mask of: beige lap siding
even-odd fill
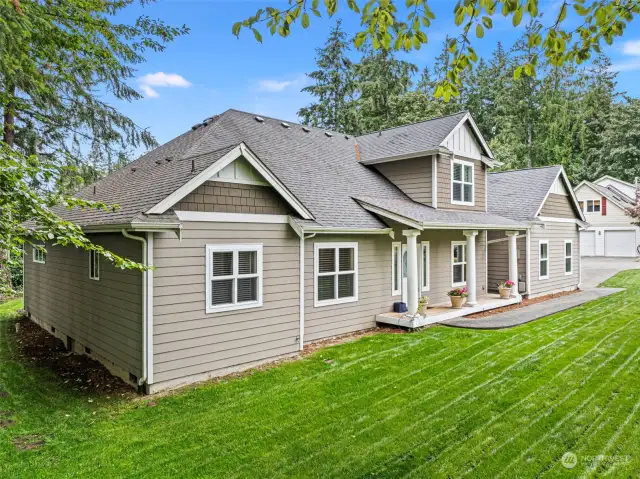
[[[376,169],[397,186],[408,196],[414,201],[426,204],[432,206],[432,156],[423,157],[396,161],[383,163],[376,165]]]
[[[96,281],[89,278],[89,253],[78,248],[47,245],[46,264],[34,263],[32,247],[27,247],[24,263],[25,271],[25,309],[39,320],[55,327],[57,331],[69,336],[117,366],[140,377],[141,373],[141,331],[142,325],[141,286],[141,273],[136,270],[118,270],[101,257],[100,262],[100,280]],[[92,241],[119,255],[141,262],[141,243],[124,238],[121,234],[89,235]]]
[[[491,291],[497,291],[497,285],[501,282],[506,281],[509,277],[509,260],[508,239],[501,241],[489,244],[488,263],[488,289]],[[518,262],[518,276],[521,281],[526,281],[526,237],[517,238]],[[490,239],[506,238],[504,232],[499,231],[489,233]],[[520,233],[524,235],[525,231]]]
[[[537,295],[564,289],[576,289],[579,282],[580,257],[579,252],[579,234],[577,225],[569,223],[552,223],[548,222],[543,228],[536,226],[531,231],[531,295]],[[549,278],[540,280],[539,275],[539,240],[549,240]],[[573,274],[565,276],[564,240],[573,240],[572,256],[573,260]]]
[[[170,381],[174,384],[189,381],[189,376],[211,377],[242,369],[248,365],[299,351],[299,238],[287,224],[264,224],[189,222],[183,224],[182,242],[170,233],[157,233],[154,242],[154,259],[156,268],[154,275],[154,384]],[[207,314],[205,310],[206,283],[205,268],[205,244],[251,244],[263,244],[263,307]]]
[[[569,196],[551,193],[547,198],[540,213],[540,216],[545,217],[572,218],[578,218]]]
[[[288,214],[291,210],[285,200],[283,200],[273,188],[269,186],[252,185],[222,182],[218,181],[208,181],[184,198],[174,206],[175,210],[188,211],[219,212],[253,214]]]

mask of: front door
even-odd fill
[[[407,245],[403,243],[402,248],[402,259],[401,263],[402,267],[402,301],[407,305],[408,297],[407,293],[408,289],[408,281],[407,277],[408,271],[408,262]],[[417,286],[418,292],[418,297],[420,297],[420,265],[421,264],[420,257],[420,245],[417,246],[418,270]]]

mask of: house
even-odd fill
[[[426,295],[432,305],[446,304],[450,288],[466,285],[470,296],[461,314],[503,305],[489,292],[509,277],[517,283],[510,301],[580,287],[579,227],[585,219],[561,166],[490,174],[495,159],[470,114],[466,112],[357,137],[230,110],[193,126],[189,131],[79,192],[78,196],[121,206],[116,212],[58,209],[60,214],[82,226],[91,240],[117,253],[154,267],[146,272],[119,270],[99,256],[77,249],[46,244],[46,252],[30,248],[25,259],[25,308],[32,319],[67,342],[68,347],[102,361],[112,372],[152,392],[233,372],[283,356],[296,354],[305,343],[365,329],[392,320],[393,303],[403,301],[415,314],[419,296]],[[420,325],[439,320],[437,315],[412,316]]]
[[[640,189],[636,186],[610,176],[604,176],[594,182],[582,181],[574,190],[582,210],[590,226],[580,233],[581,239],[580,255],[584,256],[633,257],[640,255],[640,228],[632,224],[631,219],[626,213],[626,209],[634,204],[640,197]]]

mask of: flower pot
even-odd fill
[[[461,296],[450,296],[450,297],[452,308],[456,309],[460,309],[464,303],[465,301],[465,297]]]
[[[427,315],[428,304],[421,305],[423,306],[419,308],[419,311],[420,315],[425,316]]]
[[[508,299],[511,297],[512,289],[513,288],[509,288],[505,287],[503,288],[499,288],[499,292],[501,300],[502,299]]]

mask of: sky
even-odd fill
[[[190,33],[169,44],[164,52],[148,52],[146,63],[137,66],[136,76],[130,82],[145,98],[129,103],[113,101],[114,105],[131,118],[141,127],[148,128],[161,145],[208,117],[232,108],[291,121],[297,121],[297,111],[311,102],[313,98],[299,90],[309,83],[305,74],[315,69],[315,50],[323,45],[330,29],[338,18],[342,18],[345,31],[352,35],[360,30],[358,17],[346,9],[346,2],[340,1],[341,8],[332,19],[312,17],[310,29],[294,28],[290,37],[283,39],[264,32],[262,45],[256,41],[250,31],[243,31],[238,39],[231,34],[232,24],[254,14],[257,9],[267,5],[286,8],[287,0],[157,0],[157,4],[130,7],[120,13],[115,20],[125,23],[134,21],[141,14],[160,19],[172,25],[185,25],[190,28]],[[640,98],[640,22],[636,20],[618,41],[604,50],[612,59],[618,75],[619,90]],[[418,51],[399,53],[398,57],[415,63],[421,69],[433,63],[447,34],[454,35],[458,31],[453,22],[453,0],[431,0],[430,4],[437,18],[427,32],[429,43]],[[493,29],[473,42],[479,56],[489,57],[499,40],[509,48],[522,32],[522,28],[516,29],[505,19],[496,15]],[[547,18],[557,13],[561,0],[541,0],[541,10]],[[568,17],[567,22],[577,22],[574,18]]]

